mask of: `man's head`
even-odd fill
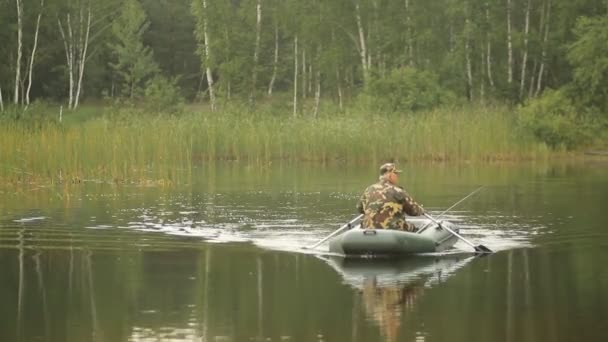
[[[383,164],[380,168],[380,178],[388,181],[393,184],[397,184],[398,178],[398,174],[402,172],[402,170],[398,170],[395,165],[394,163],[385,163],[387,164]]]

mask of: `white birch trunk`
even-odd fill
[[[531,0],[527,0],[527,5],[525,17],[524,34],[524,43],[522,56],[522,60],[520,80],[519,97],[521,101],[523,98],[525,85],[526,75],[526,71],[528,52],[528,39],[530,16]]]
[[[359,38],[359,51],[362,67],[363,75],[364,87],[367,87],[369,83],[369,72],[367,62],[367,52],[365,34],[361,18],[359,2],[357,1],[355,5],[356,15],[356,20]]]
[[[549,26],[550,18],[551,0],[547,0],[547,10],[545,18],[545,29],[543,39],[541,54],[541,59],[537,81],[535,96],[539,95],[542,89],[542,82],[544,71],[546,55],[546,51],[548,38]]]
[[[22,47],[23,28],[22,19],[22,15],[23,9],[21,0],[16,0],[17,10],[17,54],[16,65],[15,78],[14,99],[14,103],[17,105],[19,102],[19,85],[21,77],[20,73],[21,71]]]
[[[273,89],[274,85],[277,75],[278,64],[279,52],[279,39],[278,20],[275,20],[275,33],[274,37],[275,39],[274,52],[273,69],[271,79],[269,83],[268,90],[268,97],[272,96]]]
[[[209,92],[210,102],[211,111],[214,112],[216,108],[216,102],[214,90],[214,81],[210,65],[211,58],[210,57],[210,41],[208,29],[208,15],[207,0],[202,0],[203,8],[204,12],[203,19],[203,30],[205,49],[205,66]]]
[[[297,117],[297,106],[298,84],[298,37],[297,34],[294,38],[294,88],[293,109],[293,118]]]
[[[61,36],[64,43],[64,47],[66,55],[66,62],[68,71],[69,89],[69,93],[68,108],[71,109],[73,104],[74,86],[74,68],[75,60],[74,55],[73,38],[71,24],[71,17],[69,12],[67,15],[66,26],[68,33],[67,37],[61,21],[58,17],[58,23],[60,31]]]
[[[316,70],[316,75],[315,80],[316,84],[315,97],[313,113],[313,117],[314,115],[315,119],[318,115],[320,105],[321,89],[321,71],[320,73],[321,68],[317,65]],[[316,58],[317,64],[320,63],[321,48],[321,44],[317,48],[317,54]]]
[[[338,94],[339,110],[342,111],[343,109],[343,93],[341,83],[341,79],[339,69],[339,68],[336,64],[336,74],[337,88]]]
[[[409,1],[411,0],[405,0],[406,18],[407,41],[407,51],[408,57],[409,63],[408,61],[409,66],[414,66],[413,49],[413,39],[412,30],[411,19]]]
[[[481,53],[480,68],[480,75],[479,79],[480,89],[480,102],[483,103],[485,99],[485,89],[486,67],[484,64],[486,63],[486,59],[485,52],[483,47],[483,43],[481,43],[480,49]]]
[[[341,82],[341,78],[339,66],[339,64],[336,60],[335,67],[336,80],[338,97],[339,109],[341,112],[343,109],[343,96]],[[333,28],[332,29],[331,34],[331,38],[332,44],[335,44],[335,32]]]
[[[538,61],[536,60],[535,59],[532,70],[530,74],[530,82],[528,92],[528,96],[529,98],[533,97],[534,93],[535,79],[537,73],[538,67]]]
[[[231,45],[228,30],[228,26],[225,22],[224,29],[224,36],[226,48],[225,52],[227,56],[231,56]],[[229,101],[231,100],[231,82],[232,76],[230,75],[225,75],[226,79],[223,83],[225,84],[226,99]]]
[[[252,77],[252,86],[249,99],[250,109],[253,109],[255,105],[256,95],[257,77],[257,73],[259,57],[261,34],[262,10],[262,0],[257,0],[256,9],[256,36],[255,43],[253,60]]]
[[[486,34],[487,43],[486,50],[487,48],[486,56],[486,60],[487,74],[488,80],[490,87],[494,88],[494,82],[492,74],[492,70],[491,47],[491,39],[490,34],[488,31]],[[488,25],[491,25],[490,18],[489,4],[486,1],[485,15],[486,13],[486,21]]]
[[[32,79],[33,69],[38,40],[38,36],[43,6],[44,8],[44,0],[40,0],[40,10],[37,18],[35,30],[34,41],[30,58],[28,77],[28,83],[27,88],[25,94],[25,102],[26,106],[30,104],[30,98],[29,96],[32,84]]]
[[[471,101],[473,101],[473,84],[472,69],[470,53],[470,44],[467,38],[465,41],[465,52],[466,64],[467,84],[470,102]]]
[[[449,50],[450,54],[453,54],[454,50],[454,45],[455,45],[454,41],[455,41],[454,37],[454,33],[453,24],[451,20],[447,20],[449,21]]]
[[[473,83],[471,59],[470,53],[469,28],[470,22],[469,24],[468,10],[469,9],[465,8],[465,30],[466,34],[465,39],[465,55],[466,65],[467,83],[468,89],[469,101],[473,101]],[[465,1],[465,7],[467,4]]]
[[[306,93],[310,94],[312,93],[313,77],[313,65],[312,60],[308,65],[308,92]]]
[[[2,93],[2,89],[0,86],[0,112],[3,112],[4,110],[3,98]]]
[[[507,73],[508,71],[508,76],[507,80],[508,84],[511,84],[513,80],[513,63],[512,42],[512,38],[511,15],[511,4],[512,6],[511,0],[507,0],[507,38],[508,60],[508,66]]]
[[[373,62],[374,57],[373,53],[374,43],[378,40],[374,40],[377,26],[376,16],[377,8],[377,0],[370,0],[372,5],[372,13],[368,14],[367,19],[367,25],[363,26],[367,28],[366,33],[366,39],[367,61],[367,70],[371,72],[374,61]]]
[[[530,81],[528,92],[528,97],[531,98],[534,96],[536,87],[536,76],[538,71],[540,55],[539,57],[534,59],[533,69],[531,70]],[[539,35],[543,34],[544,30],[546,11],[547,10],[546,1],[542,1],[541,8],[539,24],[538,31]]]
[[[74,97],[73,109],[77,108],[79,104],[79,100],[82,87],[83,78],[89,42],[89,38],[91,25],[91,13],[90,2],[89,0],[87,11],[87,19],[86,28],[84,38],[81,31],[81,43],[79,46],[79,53],[78,78],[76,86],[76,93]],[[80,20],[83,24],[82,12],[81,10],[81,16]]]
[[[302,71],[302,78],[301,83],[302,93],[302,97],[304,100],[307,96],[306,91],[307,77],[306,56],[306,49],[302,47],[302,63],[301,67]]]

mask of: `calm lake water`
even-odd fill
[[[459,225],[463,235],[496,251],[490,256],[474,257],[465,243],[455,245],[461,252],[413,257],[399,260],[345,260],[327,255],[325,245],[316,254],[304,249],[355,216],[354,206],[362,190],[376,179],[376,165],[358,169],[312,165],[259,167],[233,163],[196,168],[190,172],[175,171],[181,185],[169,187],[108,184],[88,181],[67,190],[63,185],[0,190],[0,341],[456,341],[605,341],[605,327],[608,317],[608,161],[592,160],[574,164],[460,165],[400,165],[406,170],[399,182],[430,211],[437,214],[483,184],[486,188],[447,214],[446,218]]]

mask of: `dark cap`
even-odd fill
[[[380,175],[383,175],[389,172],[400,173],[403,171],[401,170],[396,169],[396,167],[394,163],[385,163],[387,164],[383,164],[380,168]]]

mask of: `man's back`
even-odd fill
[[[364,217],[362,223],[362,228],[389,229],[394,229],[411,230],[411,227],[406,223],[404,213],[415,216],[423,214],[423,209],[411,199],[411,197],[402,189],[385,180],[380,181],[368,187],[363,194],[357,206],[359,212],[363,213]]]

